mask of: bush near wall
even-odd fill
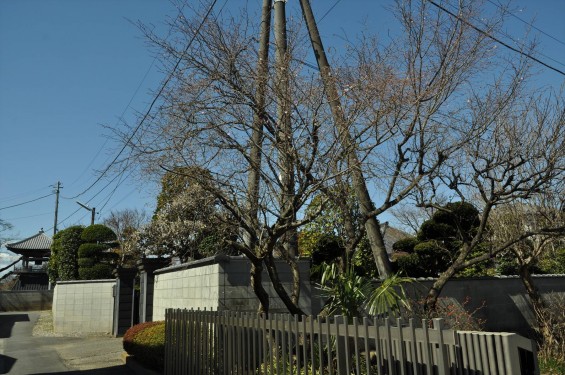
[[[145,367],[159,371],[163,371],[164,365],[165,325],[164,320],[155,322],[148,322],[135,325],[126,331],[123,337],[123,345],[124,349],[128,354],[133,355],[136,360]]]

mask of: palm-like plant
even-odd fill
[[[322,274],[320,287],[323,296],[327,298],[326,304],[322,310],[322,314],[329,316],[336,315],[343,315],[349,319],[369,315],[389,314],[395,316],[399,314],[402,307],[411,309],[402,284],[413,281],[411,279],[395,275],[380,281],[356,274],[352,262],[347,265],[343,272],[337,263],[322,264]]]

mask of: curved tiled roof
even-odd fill
[[[5,245],[8,250],[49,250],[52,243],[52,238],[46,235],[41,230],[38,234],[17,242],[13,242]]]

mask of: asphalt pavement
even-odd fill
[[[135,374],[122,362],[122,339],[107,336],[99,337],[41,337],[32,335],[33,327],[39,316],[40,312],[1,312],[0,317],[0,374],[26,375],[51,374],[90,374],[94,375]]]

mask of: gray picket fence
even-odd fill
[[[296,316],[275,314],[268,317],[247,313],[168,309],[166,315],[165,358],[165,374],[193,374],[197,375],[226,374],[234,375],[263,374],[329,375],[356,374],[424,375],[471,374],[538,374],[535,346],[532,341],[515,334],[504,333],[458,332],[443,328],[443,320],[421,321],[418,327],[413,319],[408,321],[373,318],[354,319],[349,322],[342,316],[331,317]]]

